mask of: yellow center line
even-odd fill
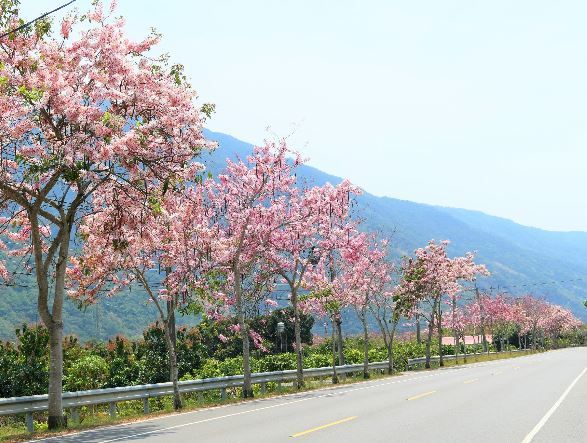
[[[431,391],[407,398],[408,401],[413,400],[415,400],[432,394],[436,392],[437,391]]]
[[[468,384],[473,383],[479,380],[480,379],[472,379],[470,380],[464,381],[464,384]]]
[[[494,375],[498,375],[502,373],[504,371],[497,371],[492,374]]]
[[[340,424],[353,420],[357,418],[357,416],[352,416],[333,422],[317,427],[304,431],[291,435],[291,437],[295,438],[327,428]]]

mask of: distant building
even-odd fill
[[[481,344],[483,343],[483,339],[482,335],[473,336],[469,335],[465,337],[465,345]],[[442,345],[455,345],[454,337],[448,337],[446,336],[442,338]],[[490,343],[492,342],[492,335],[487,333],[486,338],[487,342]],[[459,339],[459,343],[463,343],[463,339]]]

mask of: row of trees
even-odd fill
[[[528,294],[522,297],[515,298],[502,294],[492,297],[477,291],[476,296],[471,302],[464,306],[455,306],[446,312],[446,323],[453,332],[456,344],[460,339],[464,340],[465,333],[477,334],[481,332],[484,347],[487,351],[486,331],[491,331],[494,341],[499,341],[501,350],[512,337],[517,337],[519,348],[528,348],[530,338],[532,348],[536,349],[548,337],[556,348],[559,336],[583,324],[569,310]]]
[[[264,306],[276,305],[273,293],[286,287],[294,331],[298,388],[303,387],[302,313],[311,313],[329,318],[333,325],[333,365],[343,363],[341,311],[352,306],[364,328],[365,366],[368,361],[369,315],[375,318],[388,350],[389,370],[393,370],[392,340],[401,317],[428,320],[427,355],[429,360],[434,328],[442,339],[444,302],[448,296],[455,311],[463,284],[489,272],[470,255],[450,259],[446,253],[447,242],[432,242],[398,265],[388,261],[388,243],[362,231],[352,211],[359,189],[345,180],[338,185],[311,186],[299,181],[295,170],[304,160],[281,140],[256,147],[249,157],[228,162],[225,170],[213,179],[197,160],[201,150],[215,147],[201,135],[204,122],[214,107],[195,104],[196,95],[187,82],[180,66],[169,66],[164,58],[155,60],[146,56],[158,39],[156,34],[136,44],[125,37],[122,20],[112,18],[99,6],[79,19],[72,15],[62,22],[59,35],[51,36],[47,25],[21,31],[0,42],[0,236],[0,246],[12,259],[0,262],[0,278],[10,284],[19,273],[33,273],[37,279],[39,315],[49,334],[49,429],[65,425],[61,402],[63,377],[63,303],[67,295],[83,303],[92,303],[130,287],[141,286],[157,310],[164,328],[175,409],[183,407],[178,387],[177,336],[175,317],[178,311],[202,314],[211,320],[237,317],[229,331],[241,340],[244,378],[243,396],[252,396],[250,346],[263,347],[263,340],[248,320]],[[8,27],[16,26],[19,19],[12,8],[5,8],[2,17]],[[82,19],[91,22],[74,35],[72,29]]]

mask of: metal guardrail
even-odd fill
[[[62,403],[64,408],[69,408],[71,412],[71,417],[73,421],[79,422],[79,408],[83,406],[89,406],[108,403],[111,416],[116,417],[116,403],[126,401],[143,399],[143,408],[145,413],[149,413],[149,399],[173,394],[173,386],[171,382],[162,383],[72,392],[63,392]],[[27,429],[30,433],[34,431],[33,412],[39,412],[48,410],[48,394],[30,396],[6,398],[0,399],[0,416],[25,414]],[[179,381],[179,389],[181,393],[202,393],[206,391],[220,390],[222,400],[226,398],[228,388],[237,387],[242,387],[244,379],[243,375],[230,376],[184,381]],[[296,380],[296,370],[286,370],[273,372],[257,373],[251,374],[252,384],[261,384],[261,392],[266,393],[267,382],[280,383]],[[304,369],[304,378],[331,376],[333,372],[332,367]],[[337,374],[347,374],[363,371],[363,364],[336,366]],[[388,361],[369,363],[369,370],[386,370],[388,366]],[[425,363],[426,357],[412,358],[407,360],[407,369],[419,364]],[[454,360],[456,355],[445,355],[444,360]],[[431,361],[438,362],[440,356],[432,356]],[[478,356],[486,353],[466,354],[470,357]]]
[[[466,356],[468,358],[478,357],[478,356],[499,354],[513,352],[529,352],[533,350],[529,349],[523,349],[521,350],[517,349],[513,349],[508,351],[494,352],[467,353]],[[408,359],[407,366],[408,370],[413,366],[420,364],[424,364],[426,361],[426,357],[417,357],[419,358]],[[443,355],[443,360],[448,361],[455,360],[457,357],[456,355]],[[440,357],[438,356],[431,356],[430,361],[438,364]],[[457,358],[464,358],[466,354],[460,353]]]
[[[173,394],[173,386],[171,382],[162,383],[71,392],[64,392],[62,399],[63,408],[70,408],[72,421],[79,421],[79,408],[83,406],[89,406],[101,404],[109,404],[111,416],[116,417],[116,403],[133,400],[143,400],[143,408],[145,413],[149,413],[149,399]],[[34,428],[32,413],[46,411],[48,407],[48,394],[7,398],[0,399],[0,415],[11,415],[26,414],[27,431],[33,432]],[[228,388],[237,387],[242,387],[244,379],[243,375],[230,376],[184,381],[179,382],[180,393],[200,392],[220,390],[222,399],[226,398]],[[252,384],[261,384],[261,393],[266,392],[267,382],[280,383],[295,380],[297,376],[296,370],[279,371],[251,374]],[[332,367],[304,369],[304,378],[331,376],[333,372]],[[337,374],[345,374],[363,371],[363,364],[349,365],[337,366]],[[388,362],[369,363],[369,370],[385,370],[388,366]]]

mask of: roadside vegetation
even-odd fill
[[[476,286],[491,274],[471,251],[459,256],[449,254],[449,241],[431,241],[400,259],[390,240],[367,231],[354,205],[362,191],[345,179],[338,184],[315,185],[298,179],[297,172],[304,159],[282,139],[268,140],[244,158],[228,160],[224,169],[214,176],[200,162],[202,153],[217,146],[205,138],[203,128],[215,111],[212,104],[200,103],[181,66],[151,55],[161,37],[156,32],[137,42],[127,39],[123,21],[115,17],[115,2],[106,10],[98,0],[87,14],[69,14],[55,32],[45,18],[25,28],[18,16],[18,0],[1,1],[0,27],[11,30],[0,44],[0,283],[17,287],[22,275],[34,280],[40,324],[18,329],[15,342],[0,345],[0,397],[48,393],[48,410],[35,418],[51,431],[69,426],[62,392],[170,381],[173,387],[172,408],[181,411],[194,397],[180,394],[179,380],[243,374],[243,385],[232,392],[233,397],[248,398],[261,395],[251,381],[252,372],[294,369],[297,377],[291,389],[303,390],[314,384],[303,376],[308,367],[333,366],[332,384],[340,382],[335,366],[350,363],[363,363],[361,378],[370,378],[369,361],[387,361],[387,374],[405,370],[407,358],[425,356],[427,369],[433,365],[431,356],[455,353],[472,352],[464,343],[472,333],[483,350],[513,346],[535,349],[562,346],[581,324],[568,310],[531,295],[515,298]],[[112,296],[122,297],[135,287],[156,310],[158,319],[137,341],[118,336],[105,343],[80,343],[76,337],[64,337],[64,302],[68,297],[82,309]],[[345,339],[343,313],[354,312],[361,326],[361,338]],[[311,330],[314,319],[321,319],[330,330],[329,339],[313,339]],[[183,314],[202,321],[194,328],[177,327],[176,317]],[[397,336],[406,321],[416,329],[415,341]],[[81,423],[96,420],[100,407],[84,410]],[[152,400],[154,409],[167,410],[169,399]],[[454,337],[453,346],[442,346],[445,335]],[[214,393],[206,393],[203,400],[215,402]],[[20,419],[1,418],[7,425]]]
[[[64,339],[64,388],[71,391],[164,382],[169,380],[166,343],[161,325],[154,324],[145,330],[141,340],[129,340],[120,336],[105,343],[79,343],[73,336]],[[17,343],[2,343],[0,350],[0,373],[7,375],[0,380],[0,397],[22,396],[46,393],[48,373],[48,334],[41,325],[24,325],[16,333]],[[242,374],[242,359],[237,339],[233,346],[218,339],[219,331],[230,326],[230,321],[210,324],[206,322],[192,328],[179,328],[178,333],[178,363],[182,380]],[[148,418],[173,412],[173,398],[169,396],[149,399],[150,414],[144,415],[142,400],[117,403],[117,418],[112,418],[107,404],[80,408],[78,424],[69,420],[71,430],[79,430]],[[270,332],[270,325],[264,342],[268,345],[266,351],[255,350],[250,361],[253,372],[296,370],[296,354],[290,350],[280,351],[280,344]],[[489,354],[483,351],[483,344],[460,346],[458,360],[447,360],[444,365],[449,366],[523,356],[528,354],[515,352],[517,339],[515,335],[506,340],[487,344],[490,352],[504,349],[503,353]],[[330,339],[311,335],[313,319],[307,316],[303,333],[307,340],[304,350],[304,368],[329,366],[332,358],[332,343]],[[426,343],[416,342],[414,333],[403,333],[393,346],[395,375],[407,370],[407,359],[426,356]],[[242,388],[231,388],[224,399],[219,391],[186,394],[182,395],[185,411],[242,401]],[[24,416],[14,417],[0,417],[0,441],[20,441],[31,436],[26,430]],[[549,348],[587,344],[587,327],[561,336],[555,342],[548,338],[533,352],[541,352]],[[364,337],[354,336],[343,339],[343,354],[347,364],[363,364]],[[253,386],[254,396],[260,398],[298,392],[294,382],[280,384],[268,383],[264,393],[258,384]],[[369,362],[387,361],[387,348],[381,335],[370,335],[368,343]],[[306,379],[304,391],[332,386],[332,376],[320,378]],[[46,413],[35,413],[35,435],[55,435],[48,431]],[[277,310],[256,320],[271,325],[285,315],[289,310]],[[360,370],[338,380],[342,384],[364,381],[364,373]],[[455,355],[455,346],[442,345],[442,355]],[[386,371],[370,371],[369,375],[371,379],[389,376]],[[432,355],[438,355],[438,344],[432,343]],[[425,369],[423,364],[411,369]],[[433,361],[431,367],[438,367],[438,363]],[[288,329],[294,329],[290,322]]]

